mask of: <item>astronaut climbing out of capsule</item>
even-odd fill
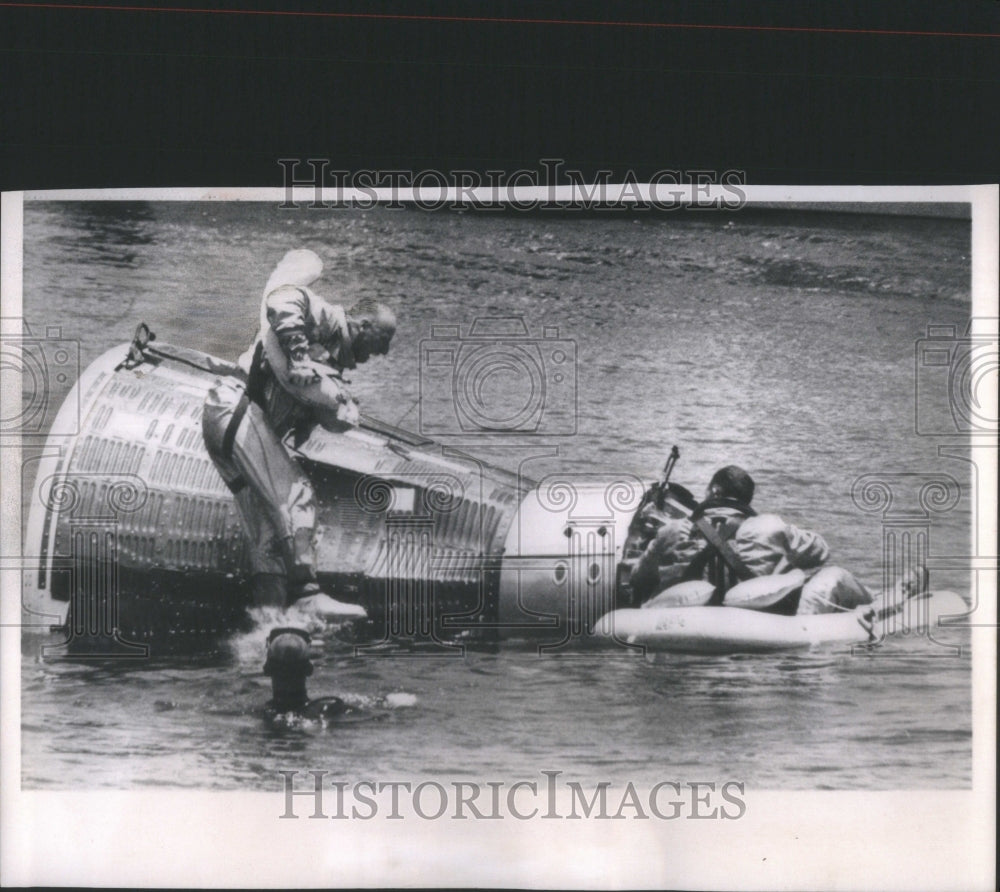
[[[204,441],[215,466],[234,495],[250,545],[251,579],[250,595],[253,605],[283,606],[322,592],[317,581],[315,532],[316,510],[312,484],[283,446],[282,439],[292,431],[300,433],[315,421],[331,430],[343,430],[359,423],[358,407],[347,388],[343,373],[374,356],[386,354],[395,331],[396,319],[389,307],[366,298],[347,309],[324,299],[312,287],[322,274],[323,262],[311,249],[290,250],[275,267],[264,288],[258,336],[238,361],[242,375],[220,377],[207,394],[202,419]]]

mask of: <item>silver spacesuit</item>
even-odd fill
[[[218,379],[205,400],[202,420],[205,443],[216,467],[234,494],[251,547],[252,598],[256,604],[284,604],[319,590],[316,580],[315,532],[316,510],[312,484],[287,451],[281,439],[302,424],[315,420],[329,429],[340,430],[358,423],[358,408],[346,387],[341,372],[388,350],[395,327],[395,316],[384,306],[365,300],[348,310],[326,301],[309,288],[322,273],[322,261],[314,252],[302,249],[288,252],[270,276],[264,290],[260,331],[252,346],[238,361],[246,379],[233,376]]]

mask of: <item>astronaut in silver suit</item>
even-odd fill
[[[228,376],[218,379],[207,395],[202,418],[204,439],[210,456],[235,497],[251,549],[251,598],[254,604],[282,606],[320,592],[316,574],[315,532],[316,510],[312,484],[287,451],[281,440],[291,431],[315,420],[330,430],[342,430],[358,424],[359,410],[344,381],[343,373],[374,356],[387,354],[395,329],[396,319],[390,308],[366,298],[348,309],[328,302],[310,288],[322,274],[323,262],[310,249],[288,251],[273,271],[264,289],[260,330],[253,344],[238,360],[245,377]]]

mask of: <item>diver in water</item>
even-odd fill
[[[273,271],[264,289],[260,331],[253,345],[238,361],[245,378],[221,377],[207,394],[202,417],[203,435],[208,452],[227,486],[233,492],[250,546],[252,604],[284,607],[302,598],[320,594],[316,571],[315,536],[316,508],[312,483],[286,451],[282,438],[291,431],[304,436],[314,420],[332,430],[345,430],[359,423],[358,406],[348,391],[342,374],[373,356],[387,354],[397,321],[390,309],[367,298],[348,309],[326,301],[309,287],[322,275],[323,263],[314,252],[302,249],[288,252]]]
[[[288,716],[315,721],[338,719],[352,713],[354,709],[337,696],[309,699],[306,687],[306,679],[313,673],[313,665],[309,655],[311,638],[308,633],[301,629],[292,627],[282,627],[271,630],[267,640],[267,654],[263,672],[271,678],[272,688],[272,698],[265,708],[265,717],[272,723],[277,723],[280,717]]]
[[[268,636],[266,656],[263,673],[271,678],[272,698],[265,706],[264,715],[265,721],[274,728],[297,729],[326,725],[335,722],[351,723],[386,718],[392,710],[413,706],[417,700],[415,695],[404,692],[396,692],[377,697],[347,694],[345,699],[333,696],[310,699],[306,687],[306,679],[314,672],[310,655],[311,637],[305,630],[295,627],[280,627],[271,630]]]

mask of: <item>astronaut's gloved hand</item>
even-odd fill
[[[357,403],[351,397],[346,397],[342,403],[338,406],[337,413],[337,420],[355,427],[359,424],[360,414]]]
[[[323,364],[330,364],[332,358],[328,350],[321,344],[317,342],[312,342],[308,348],[308,356],[312,361]]]
[[[294,385],[302,387],[316,383],[319,379],[319,375],[308,359],[301,359],[297,360],[293,358],[290,360],[288,368],[288,380]]]

